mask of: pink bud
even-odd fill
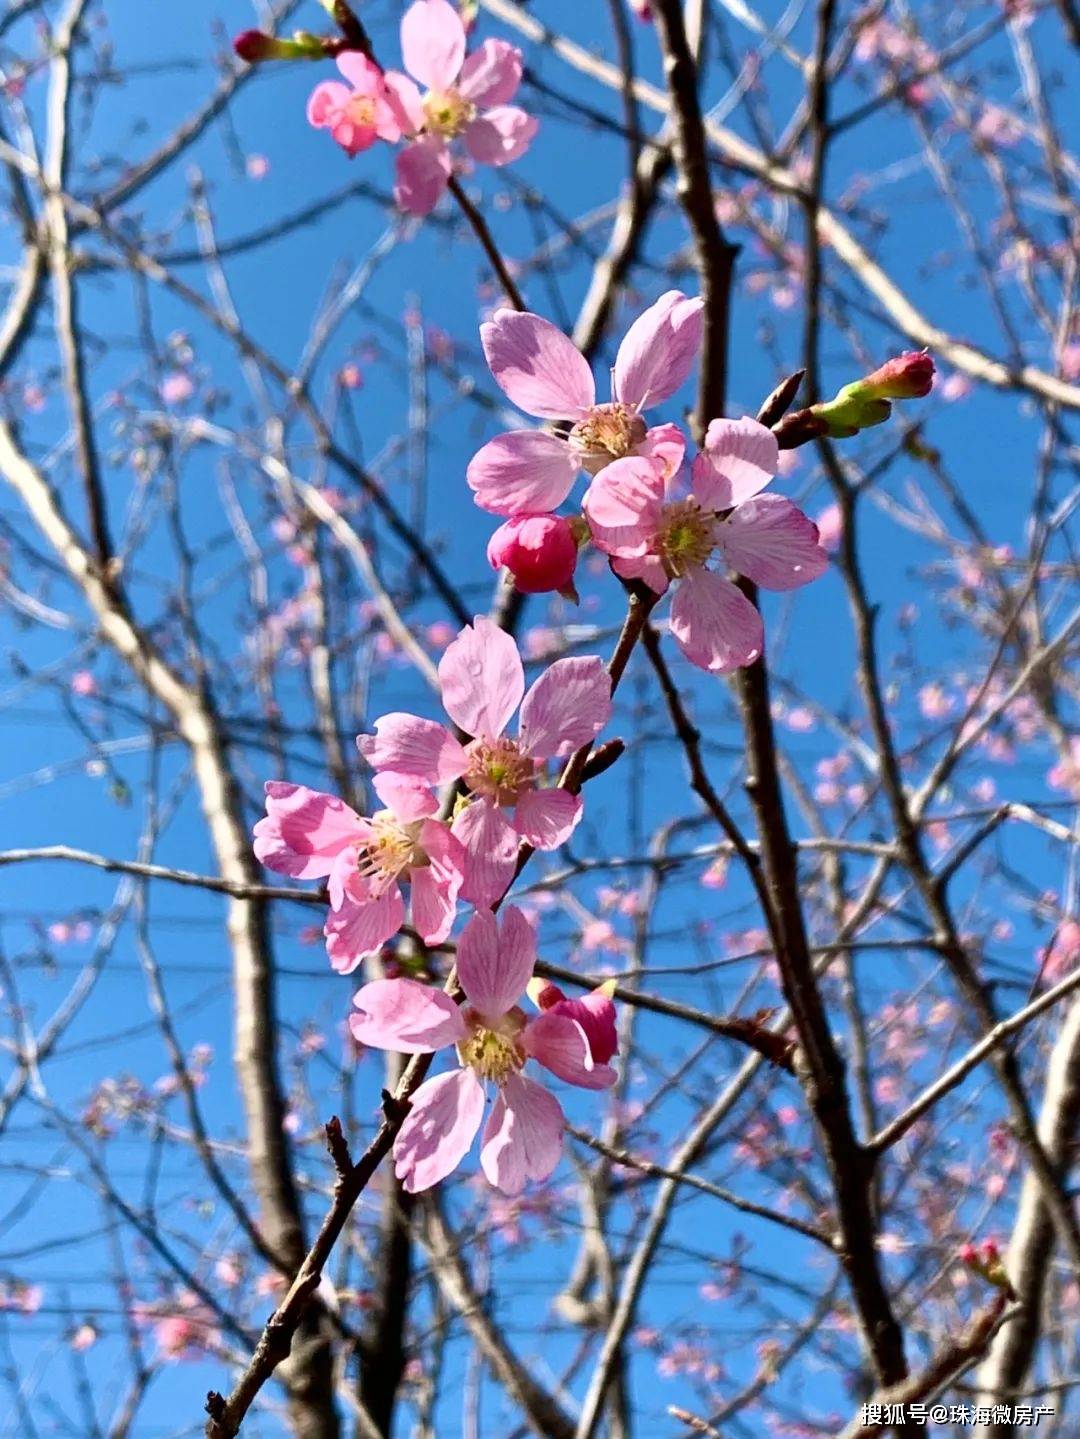
[[[493,569],[504,567],[510,571],[517,589],[524,593],[539,593],[562,590],[571,586],[577,560],[577,545],[571,524],[566,518],[550,514],[516,516],[500,526],[489,542],[487,556]]]
[[[996,1241],[989,1239],[983,1243],[982,1250],[982,1256],[985,1262],[989,1265],[997,1263],[1000,1259],[1000,1251]]]
[[[925,352],[907,352],[888,361],[864,380],[859,388],[865,387],[865,392],[879,399],[901,399],[927,396],[932,388],[935,369],[933,358]]]
[[[962,1262],[968,1266],[974,1266],[978,1261],[978,1253],[974,1244],[970,1242],[963,1244],[959,1252],[959,1256]]]

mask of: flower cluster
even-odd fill
[[[430,213],[447,187],[454,168],[453,144],[459,139],[471,161],[499,167],[518,159],[527,150],[538,128],[537,120],[511,103],[522,77],[522,52],[502,39],[487,39],[471,54],[466,54],[466,31],[457,10],[446,0],[415,0],[402,17],[400,37],[406,73],[382,70],[370,58],[356,51],[345,51],[336,57],[342,80],[320,82],[308,100],[308,119],[315,128],[325,129],[351,157],[381,141],[403,145],[396,158],[395,198],[401,208],[416,216]]]
[[[714,420],[685,478],[686,439],[676,424],[647,425],[643,413],[671,398],[687,379],[702,342],[702,302],[670,290],[640,316],[629,329],[616,355],[610,401],[598,403],[589,364],[563,332],[537,315],[501,310],[481,328],[481,341],[493,378],[514,405],[536,419],[564,423],[564,430],[516,430],[494,437],[471,460],[466,475],[479,507],[507,518],[488,545],[491,564],[508,568],[522,591],[558,590],[571,594],[578,536],[589,538],[623,578],[641,580],[659,596],[678,581],[671,609],[671,631],[688,658],[703,669],[719,674],[756,661],[763,649],[761,614],[739,587],[708,564],[713,559],[766,589],[791,590],[820,576],[829,564],[815,525],[789,499],[762,492],[777,472],[780,448],[772,432],[752,419]],[[590,477],[580,521],[557,514],[582,471]]]
[[[325,879],[330,908],[324,932],[331,965],[348,974],[404,926],[408,891],[413,926],[427,945],[442,944],[452,931],[460,898],[476,907],[458,942],[457,974],[465,1002],[408,977],[377,980],[359,990],[351,1029],[357,1042],[408,1054],[456,1046],[459,1069],[425,1081],[394,1145],[398,1172],[409,1190],[425,1189],[450,1173],[468,1151],[482,1120],[487,1082],[499,1091],[482,1142],[481,1165],[492,1182],[509,1194],[550,1174],[559,1159],[564,1121],[557,1099],[521,1071],[530,1059],[579,1088],[600,1089],[614,1083],[614,1005],[604,989],[576,1001],[534,977],[535,937],[522,912],[508,907],[499,926],[492,911],[513,881],[521,843],[549,851],[564,843],[582,817],[581,796],[550,782],[545,766],[591,743],[611,714],[610,680],[597,657],[558,659],[526,691],[523,663],[512,638],[480,616],[446,648],[438,669],[443,706],[457,733],[437,722],[401,712],[382,716],[357,745],[373,770],[372,787],[384,807],[363,817],[336,796],[277,780],[266,784],[266,815],[255,825],[255,853],[265,866],[296,879]],[[438,790],[453,783],[458,789],[453,815],[443,818]],[[528,989],[540,1011],[529,1020],[518,1004]],[[506,733],[516,711],[517,735]]]

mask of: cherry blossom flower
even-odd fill
[[[761,614],[734,583],[707,566],[714,555],[765,589],[791,590],[818,578],[829,566],[815,525],[787,498],[760,493],[776,473],[778,448],[774,434],[752,419],[719,420],[710,424],[703,452],[694,461],[689,492],[680,497],[655,462],[631,457],[612,463],[593,482],[583,502],[595,545],[612,557],[612,567],[623,577],[641,579],[660,595],[676,580],[669,627],[688,659],[702,668],[718,674],[753,663],[762,653],[764,640]]]
[[[484,353],[496,383],[519,409],[539,419],[572,421],[568,436],[527,429],[501,434],[483,446],[467,467],[467,479],[481,508],[500,515],[551,512],[566,500],[580,470],[595,475],[612,462],[632,455],[662,459],[667,474],[674,474],[682,463],[685,444],[677,425],[647,428],[641,413],[669,399],[686,380],[701,345],[703,303],[672,289],[635,320],[620,345],[612,375],[612,400],[597,404],[593,376],[585,358],[557,327],[537,315],[500,309],[480,330]]]
[[[390,713],[376,722],[374,735],[360,735],[357,746],[378,774],[376,784],[392,779],[403,785],[436,787],[461,778],[469,801],[453,821],[453,833],[464,845],[469,857],[462,896],[477,905],[491,905],[503,895],[513,876],[520,838],[541,850],[553,850],[566,841],[581,817],[583,800],[565,789],[541,786],[543,762],[565,757],[596,737],[611,714],[610,680],[599,657],[568,657],[554,662],[525,694],[524,667],[513,639],[485,617],[477,617],[443,653],[438,670],[443,703],[450,719],[472,738],[464,745],[442,724],[404,713]],[[503,733],[520,704],[518,738]]]
[[[480,1163],[488,1182],[509,1195],[519,1193],[528,1181],[543,1181],[553,1172],[560,1158],[565,1121],[559,1101],[541,1084],[521,1072],[531,1058],[565,1081],[586,1089],[604,1089],[615,1083],[615,1072],[593,1049],[612,1057],[607,1041],[607,1017],[592,1011],[579,1012],[558,1003],[530,1018],[519,1008],[536,964],[535,932],[518,909],[507,907],[499,924],[490,910],[476,913],[461,932],[457,955],[457,975],[466,1000],[460,1007],[444,992],[405,978],[378,980],[363,986],[353,998],[358,1012],[350,1021],[353,1038],[365,1045],[409,1054],[430,1053],[454,1045],[460,1067],[426,1080],[417,1090],[393,1148],[396,1174],[410,1194],[428,1189],[456,1169],[472,1145],[483,1119],[486,1085],[495,1085],[496,1096],[481,1142]]]
[[[389,773],[375,777],[374,788],[386,807],[369,817],[361,817],[339,798],[298,785],[275,781],[265,784],[267,815],[255,825],[255,852],[260,861],[270,869],[297,879],[327,878],[331,910],[323,929],[332,966],[346,974],[400,929],[406,915],[401,885],[410,884],[413,923],[426,944],[444,941],[452,927],[465,866],[464,848],[445,823],[433,818],[439,803],[429,789]]]
[[[457,10],[445,0],[415,0],[402,17],[400,36],[404,64],[412,78],[399,72],[387,72],[386,84],[394,99],[403,132],[412,142],[397,156],[395,198],[403,210],[422,216],[432,211],[447,185],[453,168],[450,143],[460,137],[472,161],[500,167],[524,155],[538,128],[537,120],[509,102],[517,91],[522,75],[522,52],[504,40],[489,39],[466,57],[466,31]],[[414,81],[425,87],[423,96]]]
[[[350,157],[370,148],[379,138],[393,143],[401,138],[403,129],[401,112],[382,72],[367,56],[348,50],[337,57],[337,66],[345,81],[325,81],[316,86],[308,100],[307,119],[314,128],[325,128]]]

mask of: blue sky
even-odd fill
[[[2,626],[0,818],[7,845],[70,844],[121,857],[136,853],[148,759],[139,722],[67,695],[71,672],[89,665],[106,693],[120,692],[117,662],[66,631],[25,626],[7,609]],[[86,1173],[76,1151],[31,1099],[18,1109],[0,1155],[0,1274],[31,1278],[47,1290],[40,1314],[5,1326],[36,1393],[76,1413],[60,1319],[94,1314],[104,1337],[88,1357],[101,1416],[109,1415],[121,1336],[93,1186],[54,1182],[38,1193],[31,1172],[44,1163]],[[140,195],[136,209],[150,230],[173,231],[170,249],[194,245],[192,225],[181,220],[191,164],[203,170],[223,244],[265,227],[354,180],[390,190],[389,156],[377,152],[350,162],[303,122],[304,98],[320,71],[300,65],[260,73],[183,162]],[[366,383],[353,399],[358,458],[377,467],[392,494],[406,491],[400,460],[379,458],[403,427],[407,401],[400,316],[408,304],[454,339],[461,368],[492,390],[476,360],[480,262],[472,238],[446,209],[376,261],[370,280],[315,373],[315,394],[327,393],[340,364],[358,357]],[[107,32],[128,82],[101,90],[91,116],[76,105],[80,142],[71,184],[94,191],[119,163],[145,154],[209,91],[226,34],[251,23],[249,6],[204,0],[170,6],[110,5]],[[860,206],[888,218],[879,256],[931,318],[1000,355],[994,320],[978,290],[966,284],[956,236],[924,221],[933,191],[910,127],[891,119],[852,131],[835,153],[832,195],[869,170]],[[302,353],[315,309],[399,222],[385,206],[353,198],[279,240],[227,262],[234,302],[253,336],[290,367]],[[753,1372],[755,1342],[737,1305],[702,1301],[698,1288],[743,1234],[757,1263],[820,1289],[819,1260],[807,1244],[697,1197],[682,1200],[641,1314],[642,1324],[695,1338],[699,1322],[735,1379]],[[210,1043],[217,1056],[203,1095],[208,1123],[224,1140],[238,1134],[220,901],[162,886],[150,892],[153,940],[185,1044]],[[927,430],[995,543],[1022,544],[1040,416],[1018,399],[980,390],[961,404],[926,403]],[[939,622],[924,571],[939,556],[871,503],[864,507],[863,544],[901,718],[925,676],[966,672],[971,631]],[[118,935],[93,994],[46,1069],[50,1096],[77,1114],[102,1078],[131,1073],[150,1086],[168,1067],[146,1000],[130,926]],[[118,893],[115,879],[64,866],[0,869],[0,939],[24,1004],[41,1024],[65,993],[94,944],[52,945],[43,931],[53,921],[105,912]],[[528,214],[521,187],[536,186],[566,216],[580,216],[611,197],[625,162],[622,142],[541,107],[539,140],[505,182],[488,174],[472,182],[507,256],[525,256],[549,222]],[[432,375],[427,512],[446,565],[484,608],[490,586],[482,552],[492,525],[470,503],[463,465],[497,424],[442,377]],[[766,608],[772,653],[795,686],[825,706],[857,716],[851,637],[839,578],[831,574],[792,602],[770,599]],[[208,595],[207,628],[222,654],[237,656],[228,712],[255,716],[242,633],[250,618],[243,575],[214,548],[226,530],[218,487],[220,455],[204,447],[184,458],[182,509]],[[116,392],[140,410],[158,404],[136,347],[130,281],[102,272],[81,280],[85,326],[96,353],[91,384],[103,450],[109,455]],[[550,1314],[551,1272],[572,1254],[564,1242],[553,1257],[532,1220],[529,1244],[511,1252],[496,1240],[494,1260],[505,1305],[498,1319],[526,1355],[538,1348],[556,1369],[573,1354],[578,1338]],[[726,934],[757,923],[743,886],[702,891],[699,864],[684,865],[658,909],[653,963],[675,967],[721,949]],[[749,412],[801,354],[801,313],[740,290],[732,339],[731,414]],[[329,972],[320,945],[302,942],[312,912],[283,906],[276,915],[286,1031],[309,1020],[328,1030],[332,1062],[352,986]],[[158,342],[179,329],[189,334],[202,387],[227,391],[218,414],[229,425],[249,423],[251,404],[231,348],[176,299],[153,291],[149,308]],[[192,1199],[202,1183],[183,1151],[165,1150],[157,1183],[159,1225],[186,1253],[230,1247],[225,1217]],[[206,1386],[226,1382],[220,1363],[174,1365],[155,1385],[135,1432],[139,1439],[194,1432]],[[176,746],[161,751],[161,794],[180,789],[157,859],[200,871],[212,863]],[[737,792],[739,739],[726,689],[680,669],[720,780]],[[574,854],[625,849],[627,763],[593,787]],[[686,1093],[673,1095],[647,1127],[664,1152],[740,1056],[718,1043]],[[648,746],[641,827],[692,812],[672,747]],[[679,1025],[648,1018],[629,1098],[640,1098],[699,1041]],[[687,240],[671,209],[651,231],[637,296],[623,307],[613,336],[668,283],[664,274]],[[26,442],[42,455],[64,434],[63,402],[51,381],[48,336],[37,338],[15,378],[44,383],[48,403],[26,423]],[[634,1398],[647,1436],[670,1433],[666,1403],[696,1404],[692,1378],[657,1382],[647,1353],[634,1365]],[[152,510],[131,583],[144,614],[158,611],[171,548],[161,514]],[[797,1365],[789,1401],[813,1416],[847,1412],[848,1400],[820,1353]],[[708,981],[674,973],[649,981],[657,992],[721,1010],[738,1002],[745,966]],[[146,1134],[135,1129],[108,1141],[106,1159],[115,1185],[138,1200],[147,1181]],[[633,738],[656,733],[655,707],[637,683],[627,684],[612,731]],[[585,6],[545,0],[544,20],[606,50],[608,37]],[[1009,858],[1046,890],[1063,886],[1041,839],[1009,840]],[[544,56],[541,77],[614,116],[618,100]],[[877,959],[865,975],[870,999],[920,979],[919,961]],[[375,711],[431,705],[404,668],[380,678]],[[299,1121],[308,1130],[335,1104],[331,1067],[316,1059]],[[109,497],[116,531],[142,513],[130,466],[110,470]],[[1038,795],[1047,763],[1037,756],[997,775],[1003,795]],[[575,950],[576,922],[556,912],[543,918],[544,953],[561,964]],[[997,954],[1025,974],[1041,932],[1016,908],[1016,935]],[[813,734],[784,733],[785,749],[804,770],[836,746],[820,726]],[[606,629],[618,619],[612,585],[590,576],[585,619]],[[785,120],[796,94],[789,72],[775,59],[767,69],[773,113]],[[825,350],[827,380],[841,384],[856,373],[843,336],[831,330]],[[814,512],[827,501],[808,458],[784,484]],[[555,277],[571,317],[589,279],[586,265],[573,259]],[[382,1071],[370,1057],[357,1075],[355,1112],[371,1115]],[[394,8],[382,2],[369,7],[378,52],[394,56]],[[1006,42],[997,39],[978,54],[1011,100]],[[905,346],[897,335],[870,319],[861,329],[877,360]],[[485,1388],[483,1433],[506,1433],[497,1390]],[[242,778],[253,797],[268,772],[264,755],[245,752]],[[300,675],[282,681],[287,719],[305,714]],[[559,319],[542,278],[527,276],[526,295],[534,307]],[[923,470],[904,459],[885,484],[898,499]],[[842,112],[874,82],[857,68],[835,102]],[[300,742],[291,778],[324,782]],[[243,499],[253,525],[265,524],[270,511],[252,486]],[[736,1166],[734,1181],[775,1199],[776,1187]],[[634,26],[644,69],[656,75],[650,31]],[[266,178],[249,179],[242,161],[253,154],[269,160]],[[299,1158],[303,1173],[324,1178],[317,1146]],[[444,1433],[457,1432],[456,1384],[449,1386]],[[971,25],[983,10],[963,6],[939,23]],[[287,1031],[282,1055],[290,1082],[296,1077],[295,1040]],[[587,1124],[593,1102],[565,1096],[574,1120]],[[727,1143],[710,1171],[723,1183],[734,1162]],[[65,706],[75,703],[95,743],[73,731]],[[277,603],[294,579],[282,564],[271,577]],[[722,1138],[731,1139],[755,1109],[744,1101]],[[778,209],[773,220],[799,241],[800,221]],[[993,889],[963,896],[976,912],[994,903]],[[857,316],[866,299],[847,278],[840,283]],[[19,1417],[0,1418],[0,1436],[22,1439]],[[975,218],[989,222],[986,196],[971,185]],[[633,1206],[621,1205],[613,1229],[632,1232]],[[122,776],[134,801],[125,807],[108,790]],[[884,430],[866,440],[868,456],[889,450]],[[296,21],[319,27],[319,7],[307,4]],[[978,1106],[967,1121],[975,1143],[986,1119]],[[434,602],[424,602],[412,620],[443,618]],[[27,101],[40,116],[42,83],[33,79]],[[782,1081],[776,1099],[798,1105],[795,1085]],[[761,263],[745,232],[744,272]],[[267,1418],[249,1425],[251,1436],[280,1432]],[[136,1244],[128,1257],[137,1277],[148,1270]],[[663,418],[678,418],[693,398],[688,390]],[[1026,359],[1050,366],[1034,335]],[[178,271],[205,292],[198,264]],[[753,991],[754,1005],[775,998],[765,983]],[[873,816],[854,825],[863,836],[880,828]],[[463,1346],[455,1345],[449,1361],[460,1378]],[[103,741],[113,769],[95,770]],[[806,49],[805,15],[791,38]],[[898,1284],[908,1260],[889,1263]],[[469,1188],[455,1213],[477,1202]]]

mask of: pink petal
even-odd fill
[[[829,568],[828,554],[820,544],[816,525],[792,502],[781,496],[765,494],[741,503],[718,529],[720,546],[730,566],[766,589],[784,591],[797,588],[818,578]]]
[[[512,402],[526,413],[541,418],[577,418],[594,403],[595,389],[588,363],[572,343],[556,326],[536,315],[503,309],[496,312],[494,318],[480,326],[481,343],[493,377]]]
[[[565,1120],[559,1103],[542,1085],[518,1075],[512,1075],[501,1088],[485,1129],[481,1153],[481,1164],[485,1174],[493,1185],[508,1194],[520,1194],[528,1180],[543,1181],[554,1171],[560,1158]]]
[[[373,124],[358,125],[345,115],[334,120],[330,127],[332,138],[352,157],[370,148],[378,137],[377,127]]]
[[[465,879],[468,859],[464,846],[443,821],[427,820],[420,829],[419,840],[428,858],[428,864],[410,869],[412,922],[426,944],[440,944],[449,936],[456,914],[457,900]]]
[[[556,849],[568,839],[577,825],[583,813],[583,802],[580,796],[571,794],[565,790],[553,788],[529,791],[519,799],[514,812],[514,826],[518,834],[535,848],[545,851]]]
[[[651,459],[660,466],[666,486],[669,490],[683,464],[686,448],[685,436],[678,425],[669,423],[649,428],[644,439],[634,450],[634,456]]]
[[[743,502],[763,489],[776,474],[779,458],[778,442],[770,430],[749,417],[737,420],[717,419],[710,424],[703,450],[695,460],[692,469],[692,489],[703,508],[715,511],[728,509]]]
[[[412,1100],[412,1107],[393,1145],[396,1174],[407,1192],[416,1193],[430,1188],[455,1170],[472,1145],[483,1116],[484,1090],[471,1069],[459,1069],[427,1080],[417,1090]]]
[[[608,722],[612,711],[610,678],[601,659],[590,656],[557,660],[531,686],[522,704],[519,725],[519,743],[524,752],[541,761],[566,756],[595,738]]]
[[[407,822],[428,817],[438,811],[439,803],[432,790],[410,777],[405,777],[391,772],[375,773],[372,782],[372,787],[383,803],[400,821]]]
[[[457,974],[468,1000],[481,1014],[494,1021],[508,1013],[524,995],[536,961],[536,941],[533,929],[519,909],[507,905],[498,924],[491,910],[479,910],[465,926],[459,938],[457,956]]]
[[[520,703],[524,690],[524,673],[517,647],[512,637],[484,616],[477,616],[472,626],[466,626],[444,652],[438,670],[444,706],[451,719],[470,736],[498,738]]]
[[[458,1005],[442,990],[405,978],[394,978],[375,981],[363,986],[353,997],[353,1004],[359,1012],[350,1016],[349,1025],[354,1038],[364,1045],[404,1054],[428,1053],[457,1043],[465,1037],[467,1028]]]
[[[399,128],[404,135],[415,135],[423,128],[425,121],[422,97],[414,82],[407,76],[398,71],[389,71],[384,76],[386,100],[395,116]]]
[[[652,554],[639,557],[620,557],[611,559],[611,566],[614,572],[624,578],[631,579],[639,579],[650,586],[656,594],[663,595],[668,589],[670,582],[669,578],[660,559]]]
[[[406,69],[422,84],[432,90],[445,91],[453,85],[461,70],[465,54],[466,40],[463,24],[455,8],[445,0],[416,0],[403,15],[400,33],[402,53]]]
[[[317,85],[310,95],[307,106],[307,119],[314,128],[326,128],[332,125],[351,96],[351,90],[339,81],[324,81]]]
[[[465,98],[480,107],[504,105],[512,99],[520,84],[522,73],[522,53],[517,47],[502,39],[486,39],[465,61],[460,73],[458,91]]]
[[[555,1007],[556,1012],[568,1015],[575,1020],[585,1032],[594,1063],[603,1067],[618,1050],[618,1039],[615,1006],[605,985],[580,997],[572,999],[561,998]]]
[[[400,712],[395,712],[381,717],[375,722],[375,735],[358,735],[357,744],[360,752],[374,769],[414,778],[428,785],[441,785],[459,777],[468,766],[461,744],[441,724]]]
[[[262,864],[279,873],[300,879],[320,878],[329,875],[337,855],[363,837],[366,831],[360,817],[347,805],[336,797],[304,787],[271,780],[265,787],[267,815],[254,826],[254,852]]]
[[[466,878],[461,890],[462,898],[477,906],[490,907],[502,898],[513,879],[516,866],[519,841],[517,832],[506,820],[497,806],[489,800],[475,800],[453,821],[452,832],[463,844],[467,855]]]
[[[523,1036],[523,1043],[527,1052],[541,1064],[564,1081],[583,1088],[598,1090],[610,1087],[617,1078],[616,1071],[606,1064],[595,1063],[585,1029],[570,1015],[555,1009],[541,1013],[529,1021]]]
[[[377,96],[382,89],[383,74],[379,67],[358,51],[346,51],[339,55],[336,62],[338,70],[349,83],[354,92],[369,97]]]
[[[560,437],[537,431],[515,431],[500,435],[482,447],[469,463],[466,478],[479,506],[492,513],[506,515],[549,512],[557,508],[568,496],[579,468],[579,463],[570,445]]]
[[[424,216],[433,210],[446,186],[451,170],[450,156],[444,141],[439,136],[424,136],[411,144],[398,154],[396,161],[395,201],[401,209],[410,214]],[[418,4],[428,0],[417,0]]]
[[[703,302],[700,298],[688,299],[679,291],[672,290],[664,294],[634,322],[619,347],[614,372],[614,395],[623,403],[637,409],[652,407],[669,398],[685,381],[701,347],[703,324]]]
[[[333,866],[327,879],[327,884],[331,908],[336,911],[340,909],[349,895],[355,893],[360,897],[367,898],[370,886],[358,887],[358,858],[356,849],[350,846],[339,853],[333,862]]]
[[[529,147],[539,127],[538,119],[517,107],[504,105],[493,108],[476,118],[467,128],[464,135],[466,148],[473,159],[479,163],[500,167],[517,160]]]
[[[646,459],[630,457],[610,463],[594,478],[584,499],[583,506],[594,543],[607,554],[629,558],[644,555],[655,537],[660,525],[665,486],[662,471],[656,462]]]
[[[376,952],[383,944],[400,930],[405,918],[405,908],[399,886],[393,883],[384,894],[357,901],[348,896],[340,909],[328,916],[324,928],[327,951],[333,968],[340,973],[350,973],[358,967],[366,955]]]
[[[697,666],[715,673],[723,673],[754,662],[761,654],[764,641],[763,625],[759,612],[732,582],[703,567],[691,571],[679,584],[671,605],[670,629],[688,659]]]

